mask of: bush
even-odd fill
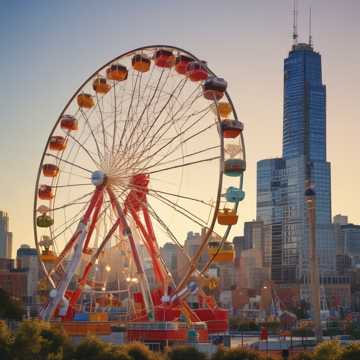
[[[342,360],[359,360],[360,358],[360,344],[353,344],[349,345],[344,349],[340,358]]]
[[[312,354],[308,352],[301,352],[291,357],[291,360],[315,360]]]
[[[212,356],[211,360],[261,360],[265,359],[260,353],[254,350],[246,348],[240,347],[236,347],[238,348],[227,349],[221,348]]]
[[[178,346],[172,348],[167,352],[166,357],[167,360],[184,360],[188,359],[195,360],[206,360],[207,358],[205,354],[199,351],[195,348],[191,346]]]
[[[4,319],[15,320],[21,320],[24,312],[23,307],[20,301],[17,300],[10,297],[6,292],[6,291],[0,288],[0,318]]]
[[[144,344],[135,342],[121,347],[126,354],[128,355],[131,360],[156,360],[159,358],[157,354],[149,350]]]
[[[54,360],[63,358],[70,355],[72,349],[68,337],[62,329],[51,326],[50,323],[34,320],[23,321],[15,333],[12,345],[10,351],[12,360],[22,360],[33,359],[46,360],[50,359]]]
[[[338,341],[324,341],[315,347],[313,354],[314,359],[319,360],[341,360],[342,349]]]
[[[7,326],[4,321],[0,321],[0,359],[5,360],[10,360],[11,340],[11,334]]]

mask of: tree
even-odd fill
[[[199,351],[195,348],[191,346],[178,346],[172,348],[167,352],[166,357],[167,360],[184,360],[188,359],[195,360],[206,360],[207,358],[205,354]]]
[[[134,342],[123,347],[126,354],[128,354],[131,360],[158,360],[158,355],[151,351],[142,343],[138,342]]]
[[[314,359],[319,360],[341,360],[342,349],[338,341],[325,341],[316,346],[313,353]]]
[[[56,328],[51,326],[50,323],[34,320],[27,320],[22,322],[14,335],[14,339],[11,348],[11,360],[26,360],[30,359],[35,360],[60,360],[71,351],[71,346],[67,336],[62,329]]]
[[[350,344],[344,349],[342,354],[340,358],[342,360],[359,360],[360,358],[360,344]]]
[[[11,336],[11,334],[7,326],[4,321],[0,321],[0,359],[5,360],[10,360]]]
[[[5,290],[0,288],[0,318],[8,320],[21,320],[23,316],[24,311],[21,302],[13,298],[11,298]]]
[[[239,347],[230,349],[221,348],[212,356],[211,360],[263,360],[264,358],[260,353],[254,350],[246,348]]]

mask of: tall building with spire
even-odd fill
[[[331,224],[331,195],[330,164],[326,158],[326,88],[322,80],[321,55],[313,49],[311,34],[308,43],[298,43],[297,26],[297,15],[294,10],[294,23],[293,44],[288,56],[284,61],[284,88],[282,154],[281,158],[261,160],[257,165],[257,220],[264,222],[264,263],[269,268],[272,280],[281,283],[307,282],[309,267],[309,250],[308,223],[305,198],[305,190],[310,186],[316,193],[316,235],[321,277],[334,275],[336,267],[336,246]]]
[[[5,258],[10,259],[12,255],[12,234],[9,230],[9,218],[7,213],[2,211],[0,211],[0,258]]]

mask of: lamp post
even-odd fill
[[[315,193],[313,189],[309,186],[305,192],[305,198],[307,206],[308,221],[309,233],[309,257],[310,265],[309,269],[310,273],[310,288],[311,298],[315,337],[317,343],[322,341],[322,332],[320,314],[320,282],[319,271],[316,248],[316,202]]]

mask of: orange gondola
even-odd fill
[[[188,64],[186,70],[186,74],[190,79],[190,80],[195,82],[198,81],[206,80],[208,77],[208,72],[204,63],[202,62],[197,61],[193,61]]]
[[[71,131],[78,130],[78,123],[77,119],[70,115],[65,115],[61,118],[60,123],[60,127],[65,130]]]
[[[59,167],[53,164],[44,164],[42,169],[44,177],[56,177],[58,175],[59,171]]]
[[[92,95],[86,93],[82,93],[77,96],[77,100],[78,106],[82,108],[89,109],[93,107],[94,105],[94,101]]]
[[[143,73],[149,71],[151,65],[151,61],[147,56],[140,54],[136,54],[132,59],[132,65],[134,69],[138,71]]]
[[[108,79],[118,81],[123,81],[127,79],[128,75],[128,71],[126,67],[120,64],[112,64],[106,71],[106,75]]]
[[[232,106],[227,102],[218,102],[217,105],[214,105],[214,110],[216,114],[218,113],[221,118],[226,118],[231,114],[232,110]]]
[[[176,58],[175,65],[175,69],[177,72],[178,73],[182,75],[185,75],[187,70],[187,67],[189,63],[194,61],[194,59],[190,57],[184,55],[180,55]]]
[[[66,148],[66,144],[67,142],[65,138],[61,136],[51,136],[50,140],[49,141],[49,149],[51,150],[58,151],[62,151]]]
[[[172,67],[175,63],[175,57],[171,51],[162,49],[157,51],[156,52],[154,58],[154,62],[156,66],[165,68],[169,68]]]
[[[51,186],[47,185],[40,185],[38,192],[38,197],[43,200],[51,200],[54,196],[54,192],[53,194]]]
[[[106,78],[102,77],[97,77],[93,82],[93,90],[97,93],[101,94],[105,94],[109,92],[111,88],[111,85],[107,83],[107,82]]]
[[[227,208],[222,209],[224,210],[219,210],[217,218],[219,224],[222,225],[234,225],[237,223],[238,219],[238,215],[236,214],[236,210],[232,210]]]

